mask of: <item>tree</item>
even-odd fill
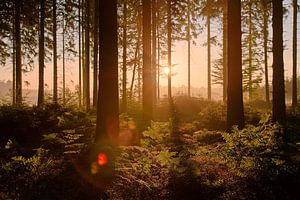
[[[21,24],[20,20],[21,16],[21,7],[20,3],[22,3],[18,0],[16,0],[14,1],[15,7],[15,17],[14,15],[15,23],[14,34],[16,50],[16,104],[19,105],[22,103],[22,66],[21,53],[22,55],[21,48]]]
[[[151,57],[151,0],[143,0],[143,110],[144,120],[146,124],[144,125],[149,125],[152,118],[153,107],[152,103],[153,103],[152,89],[153,91],[152,78]]]
[[[191,68],[190,70],[191,66],[191,23],[190,4],[190,0],[188,0],[187,5],[188,3],[187,10],[187,19],[188,23],[187,28],[187,33],[188,49],[188,96],[191,97]]]
[[[153,101],[154,105],[156,104],[157,96],[157,86],[156,73],[157,65],[156,61],[157,57],[156,55],[157,35],[156,31],[157,29],[157,13],[156,9],[157,5],[157,0],[152,0],[152,10],[151,8],[152,14],[152,26],[151,24],[152,30],[152,67],[152,74],[153,96]]]
[[[58,87],[57,84],[57,18],[57,5],[56,0],[53,0],[52,4],[53,6],[53,22],[52,20],[53,26],[53,102],[56,103],[57,103],[57,96],[58,98],[57,91]]]
[[[242,28],[243,36],[242,34],[243,62],[243,79],[244,91],[247,91],[248,93],[249,100],[253,100],[254,92],[259,86],[262,81],[262,75],[263,71],[262,67],[262,63],[264,56],[262,49],[263,34],[262,29],[263,27],[261,22],[263,21],[262,17],[263,17],[260,4],[260,1],[254,0],[249,1],[242,1]]]
[[[79,108],[81,108],[82,104],[82,47],[81,49],[82,41],[81,37],[82,35],[82,25],[81,27],[82,19],[81,15],[82,13],[82,8],[81,10],[82,4],[82,0],[79,0],[78,15],[78,34],[79,38],[78,39],[78,49],[79,57],[78,61],[79,65],[79,78],[78,76],[79,81],[78,88],[78,92]]]
[[[284,123],[286,118],[285,99],[284,73],[283,49],[283,5],[282,0],[272,0],[273,8],[272,14],[273,14],[272,22],[273,30],[273,110],[272,108],[273,114],[273,121],[281,123]]]
[[[42,106],[44,103],[44,66],[45,68],[44,62],[45,50],[44,41],[45,23],[45,0],[40,0],[40,20],[39,39],[39,77],[38,96],[38,106]]]
[[[95,0],[94,3],[95,3],[94,8],[94,28],[93,32],[94,46],[93,50],[94,54],[93,64],[94,70],[93,87],[93,107],[96,108],[97,99],[98,81],[98,47],[99,49],[98,40],[99,36],[98,31],[99,19],[98,14],[99,4],[99,0]]]
[[[298,7],[297,0],[293,0],[293,46],[292,44],[293,48],[293,85],[292,102],[292,106],[295,108],[297,105],[297,17]]]
[[[228,81],[227,74],[228,67],[227,58],[227,32],[228,34],[227,25],[227,14],[228,16],[227,9],[227,0],[223,0],[223,61],[222,59],[223,68],[222,72],[223,78],[223,103],[225,103],[227,99],[227,85]]]
[[[86,0],[85,3],[85,63],[83,73],[83,95],[84,101],[83,101],[85,109],[87,112],[90,108],[90,74],[89,76],[90,70],[90,0]]]
[[[127,3],[128,2],[124,1],[123,6],[123,65],[122,70],[123,74],[122,81],[122,109],[121,107],[122,112],[127,112]]]
[[[172,72],[172,59],[171,55],[172,51],[172,12],[171,14],[172,10],[171,0],[167,0],[167,39],[168,57],[168,67],[169,71],[168,76],[168,97],[170,101],[172,97],[172,84],[171,80]]]
[[[244,119],[243,98],[242,75],[242,63],[241,58],[242,54],[241,49],[241,0],[227,0],[228,10],[228,14],[227,23],[228,27],[227,40],[228,56],[227,60],[228,64],[228,87],[227,92],[228,96],[227,105],[227,129],[231,130],[232,126],[236,125],[240,128],[244,128]]]
[[[118,35],[117,30],[118,26],[117,21],[117,0],[109,0],[105,1],[99,1],[99,38],[100,36],[99,45],[100,46],[99,53],[99,88],[98,95],[97,112],[96,135],[96,141],[100,141],[104,139],[110,138],[114,139],[118,136],[119,130],[119,109],[118,74]]]
[[[270,5],[270,0],[261,0],[261,4],[263,12],[263,29],[262,27],[263,35],[263,40],[264,58],[264,65],[265,83],[265,94],[266,102],[269,103],[270,101],[269,82],[268,57],[268,48],[269,50],[268,41],[269,41],[268,37],[269,33],[268,28],[268,24],[270,16],[269,10],[271,3]]]

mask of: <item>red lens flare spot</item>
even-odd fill
[[[104,153],[99,153],[98,156],[98,164],[99,166],[103,166],[106,165],[107,161],[107,155]]]

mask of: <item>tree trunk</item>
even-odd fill
[[[191,69],[190,70],[191,64],[191,32],[190,27],[191,23],[190,16],[190,0],[188,0],[188,7],[187,18],[188,22],[187,29],[187,33],[188,49],[188,97],[191,97]]]
[[[138,58],[139,59],[138,53],[140,50],[140,28],[138,28],[138,33],[137,33],[138,35],[136,47],[135,51],[134,60],[134,64],[132,76],[130,88],[130,97],[131,101],[133,99],[133,95],[134,91],[133,92],[135,77],[136,73],[139,60],[138,62]]]
[[[282,124],[284,123],[286,118],[285,99],[284,73],[283,49],[283,9],[282,0],[272,0],[273,6],[273,43],[273,121],[278,122]]]
[[[297,8],[298,8],[297,0],[293,0],[293,80],[292,99],[292,104],[293,108],[296,108],[297,106],[297,10],[298,12]]]
[[[167,0],[167,39],[168,57],[168,66],[169,70],[168,79],[168,97],[170,101],[172,97],[172,84],[171,80],[172,72],[172,59],[171,55],[172,47],[172,30],[171,13],[171,0]]]
[[[209,29],[211,29],[210,25],[211,27],[210,13],[208,13],[207,20],[207,58],[208,72],[207,76],[208,74],[208,100],[211,100],[211,30]]]
[[[249,8],[249,19],[248,23],[249,27],[249,42],[248,47],[249,59],[249,68],[248,72],[249,78],[249,100],[251,101],[253,98],[253,90],[252,73],[252,67],[253,69],[252,62],[252,4],[249,0],[248,4]]]
[[[244,119],[243,98],[242,75],[242,63],[241,56],[242,58],[241,45],[241,0],[227,0],[228,10],[228,26],[227,30],[228,30],[227,36],[228,52],[228,88],[227,92],[228,96],[227,105],[227,128],[229,132],[231,130],[232,126],[236,125],[240,128],[244,128]]]
[[[152,0],[152,58],[152,75],[153,95],[153,105],[156,105],[157,95],[157,86],[156,81],[156,64],[157,66],[156,59],[156,49],[157,37],[156,33],[157,21],[157,13],[156,9],[157,5],[157,1],[156,0]]]
[[[86,111],[88,111],[90,108],[90,74],[89,76],[90,70],[90,0],[86,0],[85,3],[85,62],[83,75],[84,77],[83,81],[84,81],[83,85],[84,89],[83,87],[84,96],[83,94],[84,100],[84,106]]]
[[[223,0],[223,102],[224,104],[227,100],[227,85],[228,81],[227,76],[228,73],[227,72],[228,67],[227,58],[227,45],[228,47],[227,40],[227,32],[228,34],[227,27],[227,7],[227,0]]]
[[[161,49],[160,45],[160,41],[159,26],[157,26],[157,102],[161,101],[160,100],[160,47]],[[157,9],[158,13],[157,11],[157,16],[159,16],[159,12]]]
[[[108,138],[115,139],[117,138],[119,131],[119,109],[118,70],[118,34],[117,30],[118,26],[117,19],[117,0],[111,0],[107,1],[100,1],[99,16],[99,36],[101,39],[99,42],[100,49],[99,53],[100,57],[99,58],[100,62],[99,67],[100,72],[99,75],[99,87],[97,109],[96,139],[96,141],[101,141]]]
[[[63,75],[62,73],[63,81],[63,87],[62,91],[63,99],[62,97],[63,101],[63,105],[67,104],[66,103],[66,88],[65,73],[65,16],[63,13],[63,27],[62,42],[63,47],[61,48],[63,49],[62,52],[63,70]],[[65,11],[66,10],[62,11],[65,12]]]
[[[13,27],[13,36],[12,41],[13,49],[12,62],[13,66],[12,73],[12,77],[13,81],[11,82],[13,83],[12,86],[12,105],[16,105],[16,51],[15,34],[15,20],[14,18]],[[14,11],[14,17],[15,15],[15,9]]]
[[[39,77],[38,96],[38,106],[42,106],[44,103],[44,67],[45,67],[44,63],[45,49],[44,45],[44,41],[45,17],[45,2],[44,0],[40,0],[40,21],[39,40]]]
[[[79,12],[78,10],[79,16],[79,31],[78,29],[79,35],[78,33],[79,37],[78,43],[79,47],[79,70],[78,68],[79,72],[79,75],[78,80],[79,78],[78,91],[78,96],[79,104],[79,108],[81,108],[82,104],[82,73],[82,51],[81,47],[82,41],[81,37],[82,35],[82,29],[81,31],[82,25],[81,27],[82,20],[81,16],[82,12],[81,10],[82,2],[83,1],[79,0]]]
[[[127,111],[127,4],[128,3],[124,2],[123,9],[123,66],[122,70],[123,74],[122,81],[122,109],[121,107],[122,112],[126,113]]]
[[[21,105],[22,103],[22,72],[21,47],[21,25],[20,20],[21,16],[21,7],[20,2],[19,0],[15,0],[15,30],[14,34],[16,49],[15,51],[16,55],[16,70],[16,105]]]
[[[57,16],[56,12],[57,8],[56,0],[53,0],[53,34],[53,102],[56,103],[57,103],[57,88],[58,90],[57,81],[57,22],[56,20]]]
[[[263,7],[263,25],[264,43],[264,59],[265,77],[265,92],[266,102],[269,103],[270,103],[269,86],[269,81],[268,58],[268,18],[267,11],[268,13],[267,2],[264,0],[262,1]]]
[[[98,86],[98,52],[99,46],[98,42],[99,36],[98,32],[99,20],[98,12],[99,6],[99,0],[95,0],[94,17],[94,33],[93,31],[94,37],[94,60],[93,58],[94,65],[93,63],[94,69],[93,87],[93,107],[96,108],[97,104],[97,98],[98,92],[97,94]]]
[[[150,125],[150,120],[152,119],[153,111],[153,104],[152,106],[153,100],[152,102],[153,94],[152,76],[151,59],[151,0],[143,0],[143,114],[145,125]]]

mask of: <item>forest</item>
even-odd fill
[[[300,9],[297,0],[0,0],[0,200],[40,200],[109,199],[116,200],[161,199],[172,200],[261,199],[300,200],[300,119],[298,62],[298,13]]]

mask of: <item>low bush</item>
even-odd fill
[[[224,150],[224,155],[230,165],[235,168],[239,168],[243,172],[249,172],[253,171],[264,172],[268,173],[270,175],[274,175],[278,174],[279,170],[284,166],[286,162],[286,158],[283,154],[283,130],[280,125],[271,123],[269,117],[265,117],[265,119],[261,120],[258,126],[249,125],[245,129],[239,130],[236,126],[231,133],[223,133],[223,137],[226,142]]]

